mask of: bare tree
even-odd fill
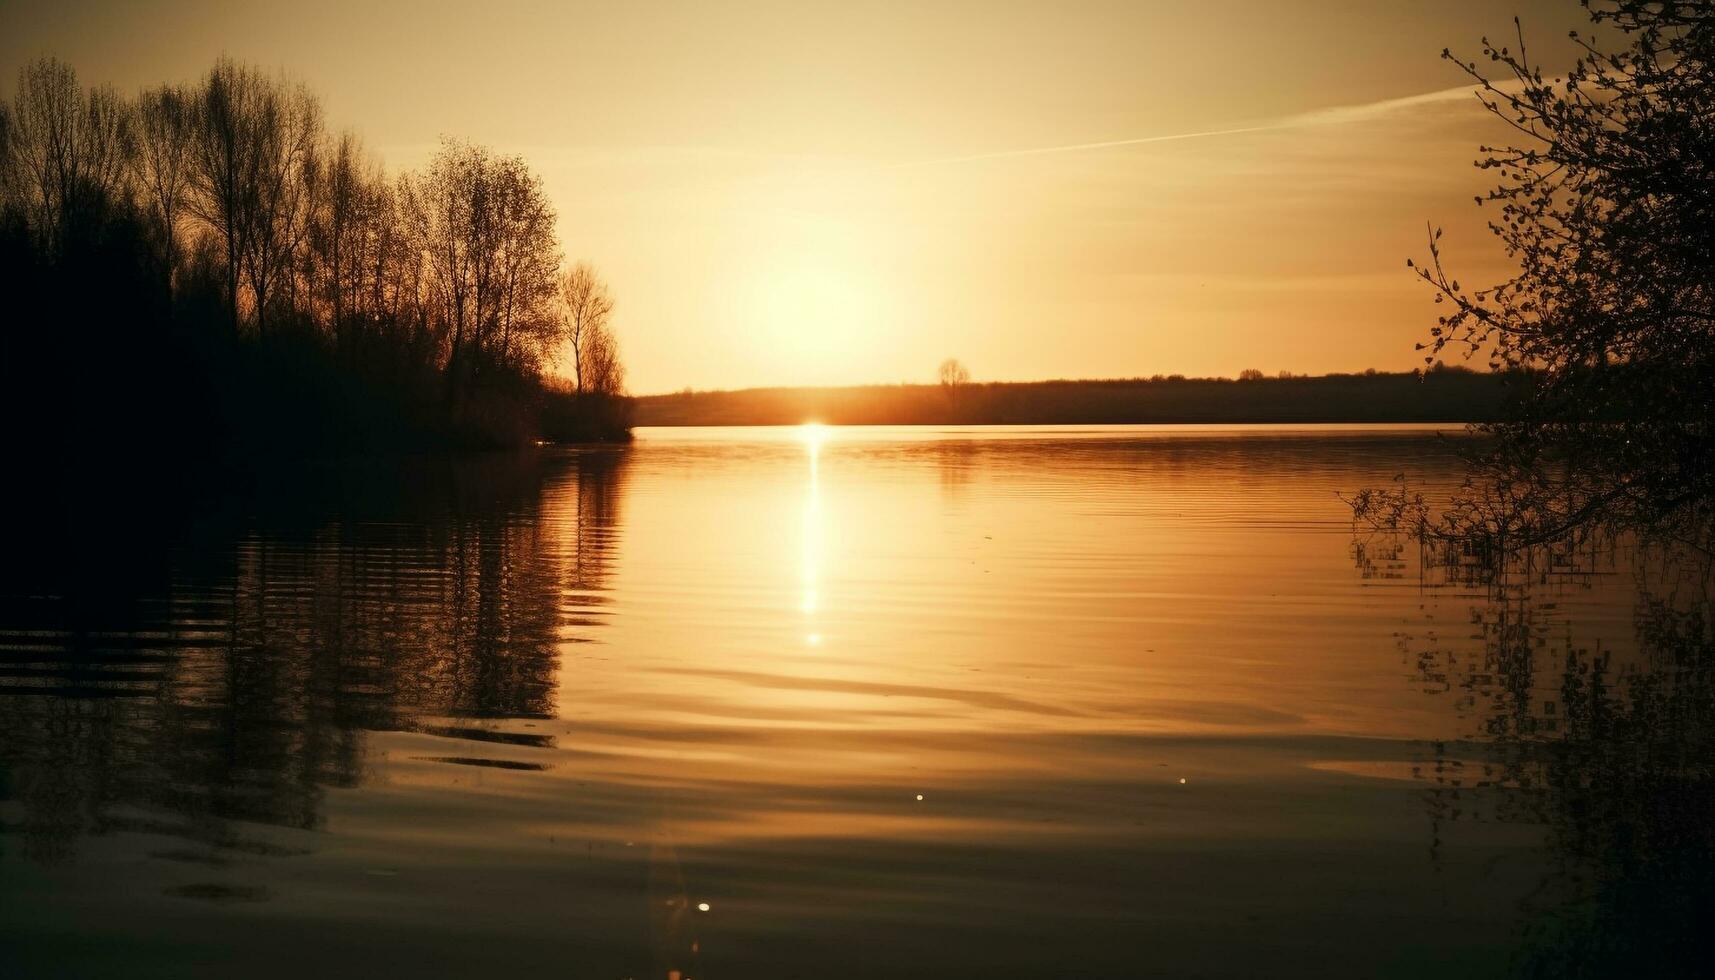
[[[83,230],[109,206],[124,199],[131,135],[130,110],[109,85],[83,91],[72,68],[52,57],[30,63],[19,70],[18,88],[7,116],[0,184],[10,204],[17,207],[48,254],[60,254],[69,234]]]
[[[954,358],[948,358],[939,365],[938,376],[940,384],[949,389],[969,383],[970,377],[968,370],[960,361]]]
[[[566,271],[560,282],[560,294],[566,310],[561,339],[570,350],[576,392],[582,393],[585,389],[584,356],[588,340],[596,333],[606,329],[613,310],[613,303],[607,287],[589,263],[579,262]]]
[[[145,215],[157,240],[156,244],[169,291],[173,289],[180,248],[179,226],[190,188],[191,147],[196,119],[195,95],[179,86],[166,85],[143,92],[139,99],[137,112],[135,169]]]
[[[226,295],[233,333],[237,333],[241,323],[239,286],[252,232],[252,176],[255,171],[253,134],[263,80],[254,71],[223,57],[210,71],[197,90],[196,132],[192,147],[192,183],[196,193],[189,198],[190,209],[211,231],[223,252]]]
[[[474,148],[448,141],[423,172],[403,175],[398,183],[401,205],[405,210],[413,248],[420,254],[422,300],[432,328],[446,343],[446,388],[449,401],[456,397],[456,377],[466,332],[467,310],[471,303],[469,264],[475,173]]]
[[[404,362],[435,363],[441,340],[429,318],[428,283],[424,253],[412,224],[408,180],[387,181],[377,168],[375,175],[376,191],[373,200],[371,268],[368,283],[370,308],[378,327],[389,332],[394,353]]]
[[[12,144],[14,129],[12,106],[0,100],[0,211],[16,207],[21,209],[20,190],[14,186],[18,180],[18,175],[15,170],[12,152]]]
[[[583,379],[585,387],[581,390],[588,393],[607,396],[617,396],[624,393],[624,370],[620,359],[617,339],[608,324],[604,321],[592,326],[583,340],[579,373]]]
[[[464,378],[476,378],[486,364],[534,367],[528,355],[539,354],[553,330],[554,271],[559,265],[559,249],[553,235],[554,215],[538,178],[517,157],[497,158],[488,149],[449,139],[422,174],[409,177],[402,185],[414,236],[423,259],[428,300],[447,340],[448,397],[453,399]]]
[[[277,81],[264,80],[259,94],[252,156],[254,168],[249,194],[251,234],[247,236],[247,265],[258,334],[266,337],[268,302],[293,265],[307,234],[320,187],[318,151],[323,134],[319,101],[305,88]]]
[[[491,199],[491,214],[495,235],[495,328],[489,335],[490,357],[496,364],[527,372],[535,370],[551,347],[559,321],[554,305],[561,254],[554,232],[555,215],[538,176],[531,172],[520,156],[495,160],[495,192]]]
[[[384,274],[378,266],[376,253],[390,237],[381,225],[390,218],[388,185],[379,168],[367,159],[358,138],[350,132],[342,134],[326,158],[308,238],[307,291],[338,348],[355,358],[359,331],[366,320],[374,319],[380,306],[371,279]]]
[[[308,230],[318,188],[319,146],[323,136],[319,103],[304,87],[268,77],[253,68],[222,58],[205,78],[197,94],[197,125],[191,153],[192,184],[197,192],[188,199],[190,210],[210,228],[224,251],[227,296],[235,332],[242,323],[241,285],[248,283],[250,306],[258,334],[266,336],[268,304],[280,279],[288,277]]]
[[[357,136],[343,133],[330,150],[320,171],[320,189],[300,266],[301,290],[310,317],[352,364],[366,363],[384,352],[397,369],[404,362],[435,363],[439,341],[427,327],[423,254],[412,231],[406,200],[410,189],[387,178],[380,164],[365,153]]]

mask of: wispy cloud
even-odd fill
[[[1278,122],[1261,125],[1215,130],[1160,135],[1075,144],[996,151],[914,162],[905,166],[921,166],[1068,153],[1109,149],[1156,143],[1260,132],[1280,128]]]
[[[1014,158],[1098,151],[1160,143],[1368,122],[1414,109],[1463,101],[1475,101],[1481,87],[1459,86],[1446,89],[1366,103],[1330,107],[1298,113],[1239,127],[1138,137],[1042,147],[1018,148],[912,162],[902,166],[919,167]]]
[[[1450,88],[1374,102],[1324,108],[1281,118],[1272,128],[1282,128],[1324,125],[1338,125],[1371,121],[1412,109],[1458,102],[1475,103],[1484,89],[1480,86],[1463,85]],[[1521,88],[1520,83],[1494,83],[1494,92],[1503,93]]]

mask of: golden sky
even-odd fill
[[[292,2],[89,3],[0,1],[0,90],[10,95],[15,66],[48,52],[123,90],[197,76],[221,53],[291,73],[321,94],[332,126],[355,129],[392,170],[420,165],[445,133],[525,155],[556,201],[567,257],[592,260],[618,296],[617,325],[633,391],[931,380],[941,358],[960,356],[978,380],[1404,368],[1435,314],[1403,260],[1422,254],[1426,220],[1447,226],[1446,246],[1470,281],[1495,262],[1472,198],[1488,181],[1470,166],[1477,143],[1502,137],[1438,55],[1445,45],[1475,57],[1481,35],[1510,36],[1512,8],[1481,0],[1229,0],[1223,3],[980,0],[556,3],[299,0]],[[1566,63],[1566,29],[1583,25],[1575,0],[1515,0],[1533,46],[1554,67]]]

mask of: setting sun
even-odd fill
[[[745,279],[744,305],[736,314],[740,328],[735,340],[752,345],[748,357],[784,378],[835,382],[848,378],[853,363],[862,363],[886,345],[895,328],[893,302],[907,286],[889,275],[880,257],[898,237],[883,225],[872,200],[866,200],[861,182],[809,172],[755,185],[746,198],[743,239],[729,256],[737,275]]]

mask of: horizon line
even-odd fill
[[[1319,374],[1291,373],[1285,377],[1273,373],[1256,379],[1241,379],[1235,376],[1166,374],[1106,377],[971,380],[963,384],[968,387],[1015,385],[1162,383],[1206,382],[1245,383],[1316,380],[1335,378],[1402,376],[1434,372],[1434,366],[1388,370],[1377,368],[1348,371],[1327,371]],[[936,381],[894,381],[890,382],[859,382],[840,384],[797,384],[755,385],[747,387],[698,389],[689,386],[675,390],[625,396],[638,399],[777,391],[820,391],[869,388],[939,388],[943,383]],[[1442,364],[1440,371],[1487,375],[1503,373],[1461,364]]]

